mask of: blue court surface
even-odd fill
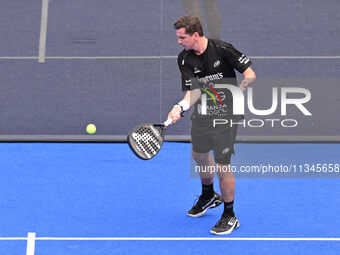
[[[190,143],[168,143],[167,142],[155,159],[144,161],[134,156],[126,143],[1,143],[2,159],[0,163],[0,203],[1,207],[0,230],[0,254],[34,254],[38,255],[69,254],[266,254],[336,254],[340,248],[340,223],[339,212],[340,208],[339,171],[331,178],[315,178],[311,175],[300,178],[279,177],[273,178],[254,178],[250,175],[246,178],[236,178],[235,211],[241,223],[241,227],[228,236],[214,236],[209,233],[210,228],[216,223],[222,212],[222,207],[210,210],[201,218],[190,218],[185,214],[192,205],[201,188],[199,179],[190,177]],[[309,164],[326,163],[339,164],[338,152],[340,148],[338,144],[237,144],[236,153],[233,159],[234,165],[249,165],[263,163],[275,165],[284,164]],[[214,189],[219,190],[216,179]]]

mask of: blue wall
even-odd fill
[[[73,1],[50,1],[49,8],[46,53],[46,63],[38,63],[41,1],[28,2],[17,0],[5,0],[0,3],[1,30],[0,55],[0,139],[23,136],[54,136],[59,139],[68,136],[79,136],[86,135],[85,127],[89,122],[97,125],[97,136],[125,136],[132,127],[142,122],[157,122],[164,121],[173,104],[179,101],[182,96],[179,73],[177,67],[176,57],[181,48],[176,42],[176,36],[172,26],[174,20],[184,13],[181,1],[138,0],[98,1],[91,0]],[[313,115],[307,118],[294,107],[288,108],[288,115],[284,117],[277,112],[268,118],[295,119],[300,123],[296,128],[271,127],[251,128],[240,128],[239,135],[249,137],[272,137],[290,136],[299,141],[299,136],[322,137],[340,137],[338,112],[340,108],[339,66],[340,58],[262,58],[269,56],[340,56],[338,14],[340,3],[336,1],[266,1],[245,1],[234,3],[225,0],[217,1],[222,18],[221,37],[249,56],[253,56],[253,67],[259,79],[253,84],[255,97],[258,108],[270,106],[271,87],[295,86],[309,89],[313,98],[306,105]],[[167,130],[168,135],[190,135],[189,114],[184,119]],[[247,113],[247,119],[258,118]],[[207,25],[203,25],[208,36]]]

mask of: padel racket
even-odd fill
[[[160,150],[162,146],[164,138],[165,132],[166,127],[172,123],[172,119],[169,119],[163,123],[157,124],[145,123],[137,126],[130,131],[127,137],[128,143],[131,149],[135,154],[135,155],[144,160],[148,160],[156,156]]]

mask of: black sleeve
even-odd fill
[[[230,44],[226,45],[225,44],[222,48],[224,49],[224,54],[226,57],[226,59],[230,65],[232,65],[238,72],[243,73],[252,63],[249,58],[235,48]]]
[[[197,78],[196,78],[192,68],[191,67],[188,60],[185,58],[187,54],[188,53],[182,52],[178,57],[178,66],[181,74],[182,84],[182,91],[186,91],[194,89],[198,87],[198,82]]]

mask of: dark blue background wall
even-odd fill
[[[142,122],[157,122],[164,121],[173,104],[181,100],[182,94],[176,57],[181,48],[178,44],[172,24],[177,17],[184,14],[180,0],[169,1],[149,0],[110,1],[106,0],[49,1],[46,53],[46,61],[38,64],[39,41],[41,10],[41,1],[5,0],[0,3],[1,34],[0,49],[0,139],[38,139],[109,140],[122,139],[132,127]],[[295,119],[300,123],[296,128],[269,127],[255,128],[240,128],[239,137],[248,140],[325,140],[334,141],[340,137],[339,125],[340,93],[338,68],[340,61],[338,10],[340,6],[339,1],[306,1],[242,1],[234,2],[222,0],[217,2],[222,18],[221,37],[252,58],[253,66],[258,78],[253,87],[258,108],[270,106],[271,87],[294,86],[303,87],[311,91],[312,99],[306,106],[312,113],[312,117],[306,117],[293,107],[289,108],[286,118]],[[167,130],[168,139],[186,139],[190,133],[189,117],[187,113],[185,118]],[[87,136],[85,129],[87,123],[94,123],[97,127],[97,135]],[[277,111],[271,118],[283,118]],[[247,114],[248,119],[258,117]],[[209,35],[205,22],[205,32]]]

